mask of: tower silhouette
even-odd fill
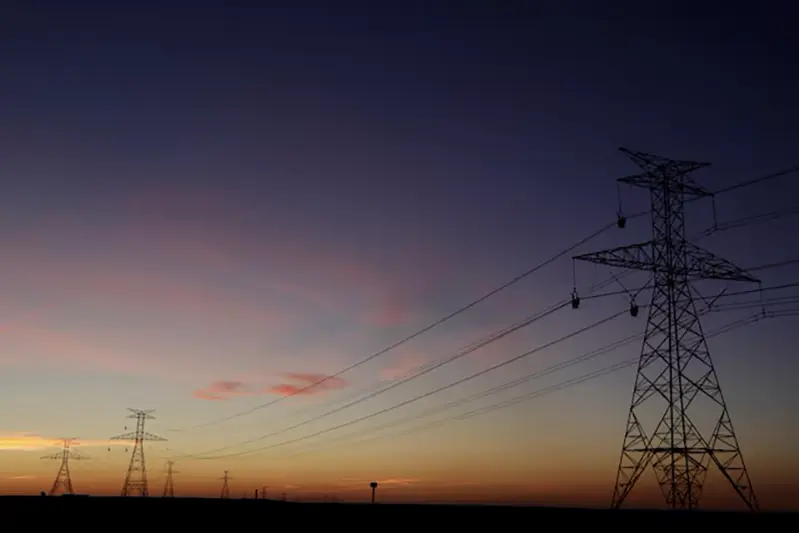
[[[164,490],[163,497],[167,497],[174,498],[174,491],[173,474],[180,472],[174,470],[173,467],[175,463],[171,460],[166,462],[167,469],[166,473],[167,475]]]
[[[227,470],[225,470],[224,475],[221,479],[223,480],[223,484],[221,492],[221,499],[229,499],[229,486],[228,481],[231,479]]]
[[[653,294],[628,417],[612,504],[616,508],[621,506],[648,465],[652,466],[668,507],[686,509],[697,508],[711,462],[717,468],[750,510],[758,510],[758,505],[739,446],[694,303],[692,281],[711,279],[718,280],[754,282],[758,280],[734,265],[687,241],[684,229],[684,203],[687,198],[711,197],[709,193],[686,174],[710,164],[690,161],[679,161],[621,148],[644,172],[620,179],[620,183],[650,189],[653,237],[650,241],[578,256],[574,259],[611,266],[652,272]],[[637,305],[631,300],[631,314],[637,314]],[[624,227],[621,213],[619,227]]]
[[[76,439],[70,438],[65,438],[60,441],[62,445],[62,451],[52,455],[42,457],[42,459],[55,460],[60,460],[60,466],[55,480],[50,490],[49,495],[64,494],[74,494],[69,465],[69,460],[84,460],[89,458],[80,455],[72,451],[71,448],[75,443]]]
[[[370,484],[371,492],[371,503],[374,504],[375,502],[376,488],[378,487],[378,483],[376,481],[372,481]]]
[[[136,427],[135,431],[112,437],[112,440],[134,440],[134,446],[121,494],[122,497],[132,495],[149,496],[148,483],[144,450],[144,441],[166,441],[166,439],[145,431],[145,420],[156,418],[151,414],[155,410],[138,410],[129,408],[132,414],[127,417],[136,419]]]

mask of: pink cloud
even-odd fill
[[[64,368],[83,368],[98,369],[118,373],[167,377],[171,380],[195,381],[200,377],[187,370],[179,359],[169,359],[156,355],[142,355],[138,353],[134,356],[91,338],[85,338],[61,329],[41,326],[21,322],[3,328],[0,332],[0,363],[13,366],[39,366],[43,364],[60,366]],[[20,357],[20,351],[25,355]]]
[[[94,263],[70,262],[67,258],[55,264],[42,258],[31,258],[31,261],[18,261],[16,265],[10,265],[8,274],[15,282],[31,286],[53,298],[63,301],[104,302],[111,303],[117,308],[169,314],[198,320],[215,325],[226,322],[259,327],[285,327],[290,318],[284,310],[271,309],[254,301],[207,284],[193,283],[180,277],[149,274],[130,268],[126,269]]]
[[[363,321],[367,324],[381,326],[393,326],[400,325],[406,322],[410,315],[410,310],[408,305],[399,293],[394,293],[390,292],[379,299],[377,305],[366,312],[362,317]]]
[[[319,374],[293,373],[289,373],[284,375],[288,380],[298,382],[298,384],[284,383],[276,386],[270,387],[269,391],[275,394],[287,396],[300,394],[305,395],[312,395],[323,394],[330,391],[345,388],[348,384],[346,381],[338,377],[327,376]]]
[[[62,445],[62,440],[52,437],[44,437],[35,433],[25,432],[14,432],[16,433],[0,434],[0,451],[39,451],[51,449],[56,453]],[[89,447],[93,447],[122,446],[127,444],[121,441],[102,439],[98,440],[82,439],[73,443],[72,446]]]
[[[7,280],[19,286],[32,286],[62,300],[84,299],[110,301],[113,305],[180,315],[213,324],[222,322],[280,328],[296,325],[310,315],[286,305],[271,307],[269,292],[288,297],[322,312],[337,312],[370,326],[387,327],[405,323],[413,316],[412,300],[432,281],[427,277],[440,275],[440,269],[403,268],[395,274],[364,257],[359,250],[347,250],[336,244],[286,232],[285,227],[255,234],[237,199],[194,185],[190,187],[157,185],[121,192],[118,198],[109,199],[115,206],[115,218],[97,231],[94,238],[108,241],[109,247],[88,249],[87,254],[53,252],[73,238],[82,239],[87,235],[79,219],[58,215],[17,236],[14,244],[21,252],[4,265]],[[234,292],[206,281],[220,278],[240,280],[243,290]],[[144,258],[140,265],[131,265],[126,259],[131,256]],[[432,254],[424,253],[426,263],[437,264]],[[156,271],[141,269],[156,264],[163,265]],[[116,248],[116,243],[124,243],[124,248]]]
[[[261,232],[256,235],[248,232],[245,227],[235,228],[235,221],[241,220],[241,210],[237,200],[220,195],[217,190],[204,190],[198,186],[190,189],[164,186],[155,186],[128,197],[126,201],[135,221],[128,230],[140,236],[159,251],[177,257],[181,256],[189,262],[223,269],[235,269],[247,264],[264,264],[285,274],[279,279],[266,279],[259,283],[262,287],[324,308],[343,310],[354,301],[365,309],[357,315],[365,324],[387,326],[403,323],[409,318],[410,310],[404,296],[409,292],[408,281],[415,285],[419,280],[399,280],[338,246],[309,240],[308,236],[287,235],[284,228],[270,234]]]
[[[195,398],[207,400],[226,400],[231,396],[248,395],[248,391],[244,390],[245,384],[239,381],[217,381],[212,383],[207,387],[195,390],[193,394]]]
[[[430,359],[418,352],[404,352],[393,365],[383,369],[380,374],[382,380],[390,381],[404,379],[418,372],[426,366],[430,364]]]
[[[264,394],[274,394],[283,396],[306,395],[316,395],[343,388],[349,384],[339,377],[329,377],[322,374],[288,373],[281,376],[290,382],[266,386],[245,383],[241,381],[215,381],[208,386],[194,391],[193,396],[198,399],[211,400],[225,400],[238,396],[248,396]],[[319,382],[327,377],[326,381]]]
[[[99,348],[68,333],[54,329],[28,325],[18,324],[13,328],[6,330],[0,338],[0,343],[5,344],[9,342],[34,351],[44,357],[44,361],[38,358],[34,362],[27,358],[20,359],[14,356],[2,358],[5,364],[49,363],[66,362],[125,373],[137,373],[141,371],[141,366],[132,359],[121,356],[110,350]],[[1,353],[13,353],[17,350],[5,350]]]

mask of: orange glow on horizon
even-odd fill
[[[589,507],[607,507],[613,483],[612,468],[594,472],[560,466],[508,465],[490,468],[475,464],[467,468],[450,466],[445,462],[403,467],[380,466],[364,456],[361,462],[341,460],[332,465],[328,457],[318,462],[289,462],[272,459],[230,461],[230,493],[233,498],[252,498],[256,489],[260,491],[266,485],[268,498],[295,501],[315,501],[368,502],[370,497],[369,482],[378,480],[377,501],[385,503],[465,503]],[[49,448],[57,452],[56,441],[31,434],[15,434],[3,438],[2,454],[9,468],[0,482],[0,494],[34,494],[49,490],[57,471],[57,462],[39,461],[40,451]],[[117,450],[104,457],[101,453],[72,466],[72,479],[76,492],[83,494],[111,496],[119,495],[130,455]],[[221,489],[221,466],[216,461],[210,462],[185,460],[177,462],[178,473],[173,476],[176,497],[218,497]],[[795,510],[799,488],[783,482],[760,483],[758,492],[763,510]],[[703,508],[740,510],[740,503],[724,480],[709,478],[703,498]],[[631,508],[663,508],[663,499],[651,476],[644,477],[625,505]],[[151,497],[162,496],[166,476],[163,458],[151,449],[147,459]],[[89,441],[87,446],[103,446],[120,442]]]
[[[58,452],[62,447],[63,443],[63,439],[49,437],[45,437],[32,433],[21,432],[5,435],[0,435],[0,451],[36,451],[52,449]],[[123,440],[83,440],[77,439],[70,445],[75,448],[119,446],[130,446],[130,442]]]

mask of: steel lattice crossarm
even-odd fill
[[[675,160],[643,152],[635,152],[622,147],[618,150],[624,153],[645,171],[644,173],[617,179],[618,182],[649,189],[655,186],[661,187],[665,186],[669,192],[681,194],[687,196],[699,197],[712,196],[712,194],[685,174],[709,166],[710,163],[693,161]]]
[[[70,460],[88,460],[89,457],[82,455],[70,450],[66,452],[62,451],[55,454],[42,456],[40,459],[45,460],[62,460],[66,456]]]
[[[728,281],[759,282],[755,277],[728,261],[687,241],[681,246],[688,260],[683,264],[670,266],[664,265],[662,261],[657,261],[653,259],[654,245],[653,240],[642,243],[636,244],[575,256],[574,259],[615,267],[648,271],[658,273],[666,273],[668,269],[675,276],[693,279],[707,279]]]
[[[110,440],[123,440],[134,441],[140,438],[140,440],[155,441],[167,441],[167,439],[158,435],[153,434],[148,432],[143,432],[139,435],[136,434],[138,433],[134,431],[123,434],[111,437]]]

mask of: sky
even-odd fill
[[[58,438],[77,437],[84,461],[70,463],[77,493],[119,494],[133,445],[109,438],[134,429],[129,409],[156,409],[145,429],[168,440],[144,444],[152,495],[163,489],[165,460],[174,459],[176,495],[218,496],[226,469],[234,497],[262,487],[291,499],[368,500],[370,481],[377,480],[380,501],[465,501],[605,506],[611,497],[635,373],[634,366],[552,392],[551,387],[638,356],[639,341],[424,418],[424,414],[644,331],[648,290],[635,298],[643,312],[631,318],[625,294],[584,300],[580,309],[562,308],[503,338],[376,396],[366,396],[458,353],[474,342],[568,298],[575,285],[583,296],[615,270],[570,260],[570,256],[649,239],[649,217],[632,218],[623,230],[614,227],[464,313],[346,372],[340,372],[435,322],[614,221],[620,205],[629,214],[649,209],[648,191],[617,187],[615,180],[639,170],[617,147],[712,163],[693,178],[712,191],[797,165],[796,44],[787,21],[797,15],[786,0],[748,7],[748,12],[701,3],[477,2],[271,2],[260,7],[248,2],[120,2],[7,1],[0,8],[0,131],[3,189],[0,201],[0,493],[34,493],[51,488],[59,462],[39,459],[58,452]],[[708,341],[752,480],[764,509],[799,509],[795,376],[796,316],[762,320]],[[799,259],[799,217],[786,217],[715,233],[696,243],[744,268]],[[796,207],[797,173],[686,206],[688,236],[731,220]],[[731,489],[711,473],[702,505],[737,508]],[[796,283],[799,269],[788,266],[757,271],[763,286]],[[635,507],[663,505],[649,473],[628,502]],[[751,306],[703,316],[706,332],[759,311]],[[468,418],[458,416],[523,395],[550,389],[530,400]],[[752,283],[698,285],[703,296],[752,289]],[[530,355],[425,398],[418,397],[532,350]],[[563,341],[554,341],[621,311],[622,316]],[[626,288],[643,287],[645,272],[624,278]],[[763,298],[797,295],[795,289],[771,292]]]

